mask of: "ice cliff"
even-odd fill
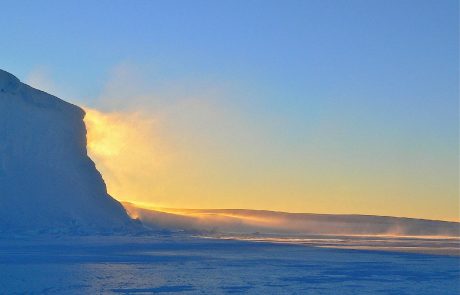
[[[91,159],[87,156],[86,143],[86,130],[83,120],[85,114],[82,109],[51,95],[22,83],[14,76],[0,69],[0,232],[66,232],[77,233],[100,232],[110,233],[136,227],[136,223],[129,218],[121,204],[108,195],[104,181]]]

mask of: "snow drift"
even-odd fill
[[[196,232],[235,233],[250,234],[256,232],[262,234],[307,235],[380,235],[403,236],[433,236],[460,237],[460,223],[409,218],[362,215],[345,215],[277,212],[260,210],[226,209],[163,209],[153,210],[137,207],[131,203],[122,203],[132,216],[138,218],[147,226],[157,229],[164,228]]]
[[[83,120],[85,113],[78,107],[20,82],[16,77],[0,69],[0,232],[100,232],[112,232],[136,227],[136,223],[131,220],[120,203],[107,194],[105,183],[91,160],[87,155],[86,144],[86,130]]]

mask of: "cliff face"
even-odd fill
[[[133,222],[127,215],[121,204],[108,195],[104,181],[91,160],[87,155],[86,144],[86,130],[83,120],[85,114],[83,110],[58,98],[24,84],[11,74],[0,70],[0,231],[88,232],[108,232],[133,227]]]

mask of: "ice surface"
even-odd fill
[[[0,294],[204,294],[405,294],[430,295],[434,294],[453,295],[460,294],[460,257],[368,251],[325,249],[292,245],[192,238],[184,235],[131,237],[56,237],[52,239],[42,237],[35,240],[0,240]]]
[[[86,146],[86,131],[83,121],[84,111],[78,107],[22,83],[14,76],[0,69],[0,232],[16,233],[19,231],[32,233],[43,232],[70,232],[76,234],[91,232],[109,232],[122,230],[132,226],[132,222],[121,205],[107,194],[105,185],[94,164],[87,155]]]
[[[404,252],[460,256],[460,238],[456,237],[417,236],[391,236],[369,235],[311,235],[299,234],[295,235],[277,234],[263,234],[259,233],[253,234],[208,233],[199,235],[202,237],[236,240],[259,242],[266,242],[282,244],[290,244],[310,246],[325,248],[365,250],[399,252]]]

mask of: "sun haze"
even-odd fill
[[[313,1],[245,1],[244,10],[238,1],[184,1],[179,5],[173,1],[136,1],[127,5],[119,1],[91,3],[91,11],[79,2],[53,1],[51,9],[44,9],[42,1],[22,5],[16,1],[2,6],[2,13],[12,17],[0,19],[0,31],[5,41],[0,48],[4,67],[32,85],[79,105],[88,106],[89,152],[106,180],[110,192],[118,199],[177,208],[242,208],[302,212],[374,214],[450,220],[459,220],[459,144],[458,65],[459,41],[458,1]],[[36,50],[37,44],[46,44],[46,49]]]

